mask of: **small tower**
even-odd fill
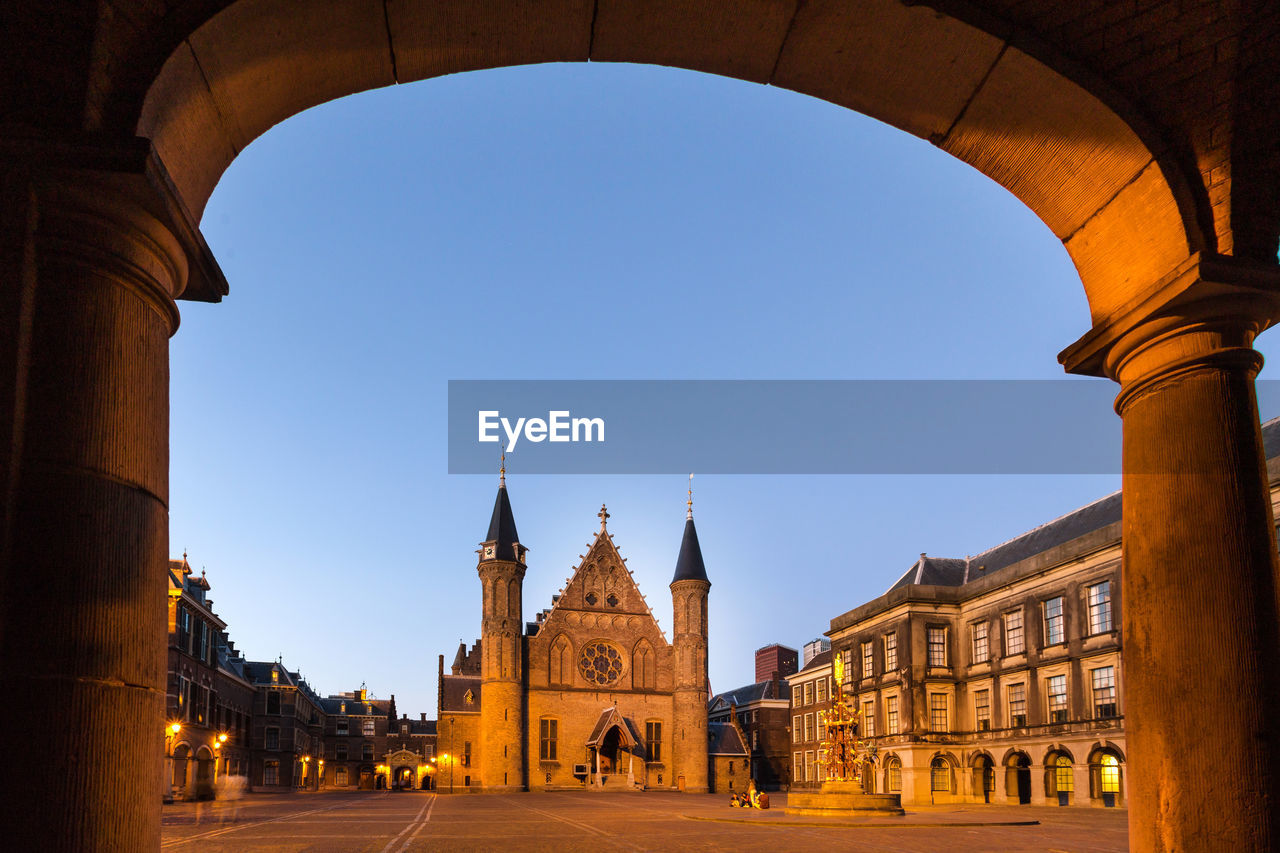
[[[478,568],[483,600],[480,724],[480,783],[488,791],[521,790],[525,787],[524,730],[522,691],[524,676],[523,659],[522,584],[526,569],[525,556],[527,549],[520,545],[506,488],[504,467],[486,539],[480,544]]]
[[[693,519],[690,487],[685,527],[671,588],[673,600],[674,707],[673,762],[677,786],[682,778],[685,791],[699,793],[708,791],[708,734],[707,603],[710,584],[706,572]]]

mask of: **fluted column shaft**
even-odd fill
[[[1280,844],[1280,644],[1276,541],[1253,381],[1263,361],[1251,343],[1275,309],[1269,296],[1239,294],[1180,305],[1136,326],[1110,346],[1105,371],[1122,385],[1116,406],[1123,419],[1123,622],[1125,653],[1124,711],[1127,729],[1130,850],[1138,851],[1270,851]]]
[[[168,467],[168,341],[179,321],[174,299],[187,282],[187,263],[182,249],[167,228],[124,190],[120,177],[81,170],[31,178],[32,172],[5,174],[6,210],[22,201],[23,221],[4,224],[3,325],[21,343],[0,353],[4,382],[4,506],[0,693],[0,729],[9,733],[4,760],[15,772],[0,774],[6,838],[18,848],[71,853],[159,848],[165,670]]]

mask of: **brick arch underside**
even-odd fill
[[[862,112],[930,142],[983,172],[1023,201],[1063,241],[1079,272],[1095,323],[1115,315],[1206,246],[1177,170],[1100,99],[1012,43],[933,10],[892,0],[785,2],[778,0],[708,0],[702,3],[493,0],[331,0],[320,15],[285,0],[238,0],[191,33],[169,57],[140,107],[137,135],[150,138],[186,206],[197,221],[217,181],[238,152],[276,123],[316,104],[361,91],[469,70],[558,61],[617,61],[668,65],[784,87]]]

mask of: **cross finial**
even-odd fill
[[[505,450],[501,451],[500,472],[500,486],[505,486]]]
[[[687,510],[686,519],[692,519],[692,485],[693,473],[689,473],[689,481],[687,505]]]
[[[601,527],[602,531],[606,529],[607,519],[611,516],[607,511],[606,505],[602,503],[602,507],[600,512],[596,514],[601,520]]]

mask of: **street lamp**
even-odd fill
[[[213,740],[214,758],[214,768],[213,783],[216,789],[218,774],[218,764],[220,756],[220,749],[228,739],[228,733],[219,733]]]
[[[439,756],[440,761],[448,765],[449,767],[449,793],[453,794],[453,762],[450,755],[448,753],[444,753]]]
[[[173,741],[181,729],[181,723],[173,722],[165,726],[166,785],[163,799],[166,804],[174,802],[173,789],[173,766],[172,757]]]

